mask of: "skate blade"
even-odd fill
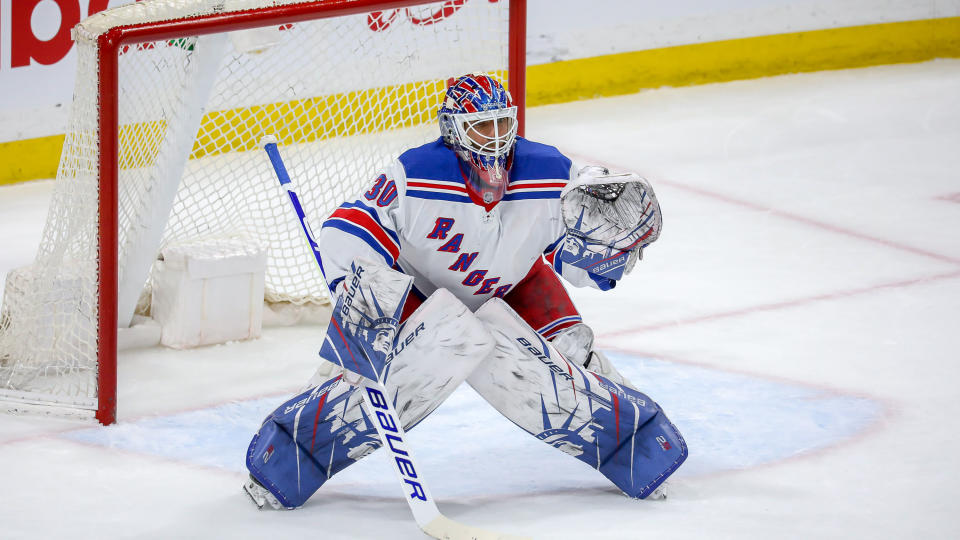
[[[664,500],[668,498],[668,488],[666,483],[663,483],[654,490],[651,494],[646,497],[646,500]]]
[[[256,505],[258,509],[262,509],[266,503],[266,498],[259,493],[258,487],[252,481],[244,482],[243,488],[244,492],[248,495],[251,501]]]
[[[275,497],[265,488],[252,479],[248,479],[243,486],[244,491],[250,498],[253,503],[261,510],[268,505],[274,509],[279,510],[284,508]]]

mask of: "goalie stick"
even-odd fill
[[[365,377],[359,377],[365,397],[363,405],[375,426],[382,444],[392,455],[394,466],[409,506],[416,522],[423,532],[436,539],[449,540],[527,540],[523,537],[502,534],[462,524],[446,517],[439,510],[425,482],[406,441],[406,436],[396,411],[382,382],[380,375],[375,380]],[[261,143],[270,160],[280,184],[286,191],[291,204],[296,213],[306,240],[310,246],[322,276],[322,262],[316,241],[296,191],[280,155],[276,140],[272,137],[264,137]]]

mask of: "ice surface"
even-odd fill
[[[668,411],[694,452],[676,477],[742,469],[773,462],[835,444],[866,429],[885,414],[882,405],[865,397],[849,396],[810,387],[712,369],[643,358],[621,353],[609,354],[628,379],[645,380],[644,389]],[[476,434],[496,443],[496,452],[516,457],[509,467],[489,472],[482,477],[461,477],[462,459],[451,459],[438,468],[428,471],[435,496],[462,497],[478,493],[490,495],[530,493],[530,476],[513,474],[518,470],[550,471],[549,477],[537,478],[533,489],[540,491],[559,490],[569,486],[605,487],[606,479],[559,452],[544,452],[541,443],[513,426],[465,385],[433,418],[418,429],[426,447],[443,448],[449,438],[468,439]],[[244,472],[245,451],[252,435],[265,417],[283,401],[283,395],[225,404],[208,408],[129,421],[108,429],[97,427],[63,433],[67,439],[207,466]],[[377,491],[384,480],[376,472],[361,466],[351,468],[351,479]],[[489,446],[457,450],[462,457],[473,460],[492,450]],[[491,483],[491,475],[499,477]]]
[[[465,386],[411,433],[411,442],[444,512],[468,524],[542,538],[741,538],[931,538],[960,538],[960,505],[955,496],[960,475],[960,440],[953,422],[960,413],[960,202],[960,60],[789,76],[677,89],[532,109],[528,114],[528,137],[556,145],[579,160],[638,170],[653,181],[665,215],[664,233],[627,280],[610,293],[576,289],[573,298],[620,369],[663,406],[685,435],[692,455],[671,481],[670,499],[660,502],[627,500],[589,468],[518,431]],[[0,416],[0,478],[6,498],[0,508],[1,538],[420,538],[384,458],[375,454],[337,476],[303,508],[292,512],[257,512],[241,492],[243,450],[261,418],[313,372],[320,331],[309,327],[268,329],[261,340],[180,352],[157,349],[124,352],[120,359],[119,425],[105,428],[54,418]],[[0,187],[0,275],[31,260],[41,233],[50,182]]]

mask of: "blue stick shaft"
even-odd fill
[[[296,191],[295,187],[290,178],[279,152],[277,144],[272,142],[264,144],[264,148],[272,164],[280,185],[286,189],[288,196],[301,224],[301,228],[310,246],[321,273],[324,273],[322,259],[319,252],[319,248]]]

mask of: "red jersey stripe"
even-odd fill
[[[352,208],[339,208],[330,215],[330,219],[337,218],[342,219],[354,224],[366,230],[390,253],[394,260],[398,258],[400,251],[399,245],[385,232],[383,228],[364,211]]]
[[[507,189],[508,192],[518,190],[526,189],[549,188],[564,188],[567,184],[563,182],[557,183],[525,183],[522,182],[514,184],[510,184]]]
[[[423,188],[436,189],[461,193],[466,193],[465,187],[451,184],[428,183],[412,181],[407,183],[407,188]]]

